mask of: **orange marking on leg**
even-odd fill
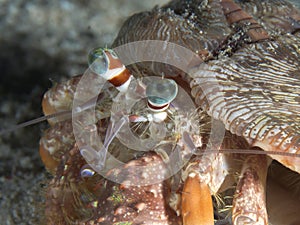
[[[205,183],[200,181],[199,175],[191,173],[188,177],[185,183],[182,195],[182,201],[181,206],[183,222],[184,225],[214,225],[214,219],[212,199],[208,185]]]

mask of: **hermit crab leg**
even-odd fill
[[[209,187],[206,183],[201,180],[198,174],[191,172],[185,182],[183,190],[181,197],[181,210],[183,222],[184,225],[214,225],[214,218],[213,205]]]
[[[241,176],[237,185],[235,195],[233,202],[232,220],[234,225],[250,224],[261,225],[263,224],[268,225],[268,217],[266,207],[266,199],[265,190],[266,186],[267,166],[268,168],[266,156],[262,155],[248,155],[243,165]]]
[[[116,122],[111,122],[108,127],[107,130],[106,135],[103,146],[99,152],[99,161],[97,161],[101,164],[97,166],[104,167],[105,163],[109,145],[110,145],[114,138],[118,133],[121,128],[124,124],[125,123],[125,119],[123,116],[120,120],[115,123]]]
[[[268,33],[260,26],[258,22],[254,20],[252,16],[247,13],[237,4],[234,1],[230,0],[221,0],[220,3],[222,7],[227,20],[230,25],[241,22],[244,23],[248,23],[249,27],[247,31],[246,30],[247,34],[251,40],[251,42],[255,42],[263,40],[270,38],[269,37]]]
[[[228,173],[227,163],[225,161],[224,154],[218,154],[218,150],[211,152],[208,150],[202,152],[201,156],[197,157],[186,169],[187,176],[183,178],[184,182],[184,186],[181,198],[181,213],[184,225],[207,225],[214,224],[214,214],[212,198],[212,193],[216,193],[226,177]],[[190,152],[197,155],[198,154],[198,150],[194,143],[194,140],[187,132],[183,132],[183,142]]]

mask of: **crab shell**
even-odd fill
[[[230,0],[216,1],[173,1],[160,9],[155,9],[150,12],[135,14],[124,23],[113,45],[116,46],[130,42],[144,40],[167,40],[183,46],[199,54],[205,62],[199,65],[190,72],[192,77],[188,80],[195,102],[214,118],[223,122],[227,130],[236,135],[242,136],[253,146],[257,146],[267,151],[275,151],[295,153],[300,153],[299,124],[300,120],[299,111],[300,94],[299,65],[299,26],[300,16],[299,12],[287,2],[279,1],[255,1],[247,2],[241,1],[239,5]],[[300,173],[300,160],[296,157],[271,156],[291,169]],[[219,81],[217,85],[210,83],[210,77],[215,77]],[[253,8],[259,9],[249,11]]]
[[[158,74],[163,73],[170,76],[180,77],[189,83],[196,104],[206,111],[211,117],[222,122],[227,130],[249,142],[248,148],[258,147],[267,152],[300,153],[300,31],[300,12],[288,2],[276,0],[255,1],[241,1],[223,0],[202,1],[198,0],[186,1],[175,0],[160,8],[156,8],[151,11],[135,14],[124,23],[113,45],[118,46],[126,43],[144,40],[166,40],[183,46],[197,53],[204,62],[189,71],[189,76],[180,74],[177,70],[166,70],[158,64],[146,65],[140,64],[140,70],[150,71]],[[236,197],[234,201],[233,224],[242,224],[251,221],[255,224],[267,224],[267,213],[259,210],[265,201],[264,190],[267,166],[263,157],[256,157],[255,162],[260,164],[261,168],[256,168],[255,163],[249,163],[250,158],[246,157],[244,166],[241,172],[241,178],[237,188]],[[300,158],[283,155],[271,155],[271,157],[290,169],[300,173]],[[252,185],[256,186],[257,190],[250,190]],[[217,80],[218,84],[211,82],[212,78]],[[253,200],[251,193],[258,198]],[[191,221],[184,224],[197,224]],[[176,59],[176,51],[172,54]],[[146,45],[144,51],[148,51]]]
[[[149,74],[159,74],[163,72],[174,79],[194,96],[196,104],[206,111],[206,120],[213,118],[222,122],[228,131],[222,144],[222,149],[250,149],[256,146],[266,151],[300,153],[300,118],[299,114],[300,90],[300,56],[300,36],[299,32],[300,14],[290,3],[279,0],[273,1],[242,1],[237,4],[229,0],[213,1],[182,1],[176,0],[162,7],[134,15],[125,22],[113,46],[141,40],[167,40],[191,49],[205,62],[191,69],[192,76],[187,76],[175,69],[165,71],[161,65],[156,65],[149,70],[149,64],[139,64],[139,69]],[[98,175],[87,177],[80,176],[80,169],[86,165],[76,146],[72,133],[67,125],[70,121],[52,121],[52,126],[41,139],[40,152],[46,167],[55,175],[47,190],[46,216],[49,224],[174,224],[194,225],[214,223],[213,206],[210,195],[228,189],[232,184],[232,179],[227,178],[231,170],[240,174],[233,201],[232,224],[268,224],[268,218],[266,202],[266,180],[268,163],[265,155],[210,154],[210,156],[193,158],[183,173],[182,178],[183,184],[175,188],[171,181],[147,186],[133,186],[126,184],[126,179],[120,185],[110,182]],[[272,224],[295,224],[300,221],[296,211],[300,204],[292,198],[282,180],[270,176],[267,192],[277,197],[270,198],[272,203],[268,208]],[[63,84],[59,84],[45,95],[43,103],[45,115],[70,109],[78,77]],[[148,153],[142,157],[130,162],[122,168],[111,171],[110,175],[114,176],[122,171],[134,177],[134,172],[129,165],[140,164],[146,165],[161,161],[161,157],[153,153]],[[274,159],[300,174],[300,158],[281,155],[270,155]],[[217,87],[209,82],[210,75],[216,77],[219,81]],[[276,206],[281,204],[283,197],[289,206],[282,209]],[[218,92],[222,93],[223,100],[218,99]],[[280,217],[290,212],[289,218]],[[228,168],[224,169],[224,163],[228,162]],[[97,121],[103,125],[106,121]],[[288,211],[281,213],[277,210]],[[98,128],[105,127],[98,124]]]

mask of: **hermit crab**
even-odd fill
[[[299,155],[300,139],[300,78],[300,12],[289,3],[282,0],[246,1],[218,0],[175,0],[162,7],[134,15],[125,22],[111,49],[98,47],[89,54],[89,68],[84,75],[75,77],[64,83],[56,85],[45,94],[42,105],[51,127],[40,140],[40,155],[46,167],[53,175],[46,192],[46,212],[47,224],[180,224],[188,225],[207,224],[300,224],[299,207],[299,185],[300,159]],[[230,209],[221,211],[222,200]],[[271,158],[279,162],[270,166]]]

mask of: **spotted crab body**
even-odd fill
[[[108,172],[109,178],[123,174],[120,184],[114,183],[94,173],[90,176],[79,176],[86,166],[73,137],[69,133],[67,124],[71,121],[52,122],[54,124],[41,140],[40,152],[46,167],[56,175],[49,185],[47,193],[47,210],[48,224],[176,224],[214,224],[213,205],[210,195],[229,190],[236,181],[235,173],[239,174],[233,201],[232,224],[268,224],[268,216],[274,224],[294,224],[300,221],[295,209],[288,208],[293,215],[287,219],[282,219],[273,206],[268,206],[269,216],[267,212],[266,191],[267,168],[269,163],[266,155],[254,154],[202,154],[203,145],[214,150],[214,145],[208,141],[209,128],[212,120],[218,121],[227,129],[222,144],[217,147],[221,150],[261,149],[270,153],[271,157],[297,173],[300,173],[300,158],[295,155],[300,153],[300,118],[299,114],[300,90],[300,32],[300,13],[290,4],[284,1],[233,1],[229,0],[213,1],[174,1],[160,8],[134,15],[125,22],[114,42],[114,46],[142,40],[161,40],[175,43],[192,50],[201,60],[202,64],[193,64],[189,69],[189,73],[185,74],[181,71],[155,63],[138,63],[139,74],[148,75],[164,75],[173,79],[193,96],[195,104],[200,107],[199,114],[201,121],[200,134],[202,143],[185,167],[175,176],[165,181],[143,186],[131,186],[129,177],[139,177],[131,165],[150,165],[164,161],[162,156],[153,152],[134,156],[126,165]],[[45,115],[69,109],[80,76],[57,86],[46,94],[44,100]],[[108,122],[107,102],[101,103],[99,107],[96,128],[104,136]],[[286,196],[294,208],[300,205],[274,183],[281,182],[270,178],[272,186],[267,188],[268,192],[280,196]],[[158,171],[152,171],[144,177],[165,172],[166,167]],[[191,142],[196,143],[198,137],[191,136]],[[273,204],[278,204],[278,199],[270,198]],[[87,172],[94,171],[89,167]],[[114,147],[118,150],[118,142]],[[215,212],[217,220],[219,212]],[[53,223],[52,218],[58,218]],[[176,52],[171,56],[176,57]]]

